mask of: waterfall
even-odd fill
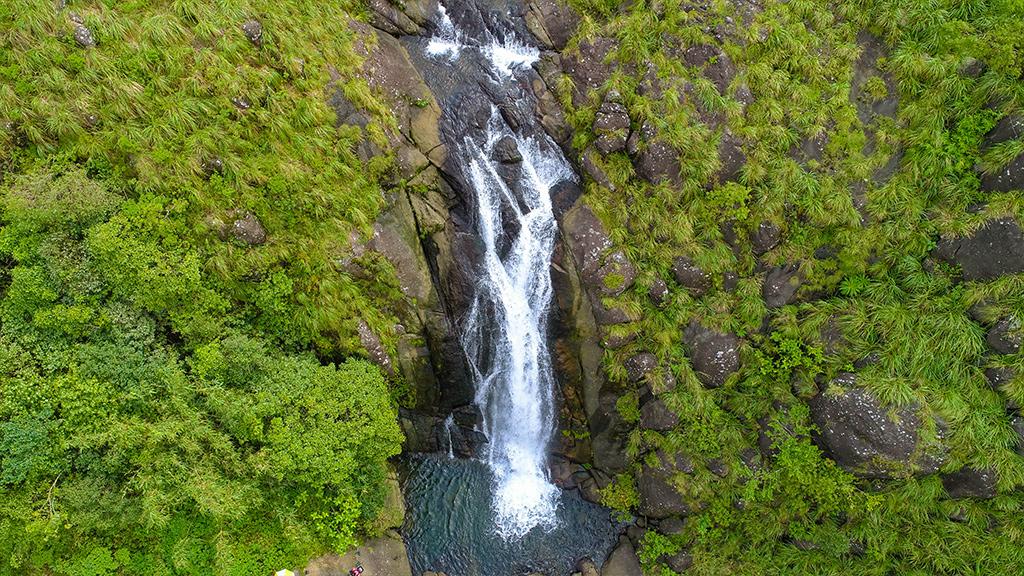
[[[454,459],[454,450],[451,430],[454,425],[454,421],[453,414],[449,414],[446,418],[443,423],[447,438],[448,459]]]
[[[556,145],[540,130],[512,130],[493,105],[483,132],[466,136],[455,145],[455,158],[476,199],[476,229],[484,250],[472,303],[461,325],[461,339],[475,378],[475,400],[483,416],[483,430],[488,439],[486,461],[495,478],[492,506],[498,533],[509,539],[521,538],[534,528],[553,529],[560,492],[549,480],[545,456],[555,427],[554,384],[547,342],[548,311],[552,300],[550,265],[557,229],[550,198],[551,188],[560,181],[577,179]],[[523,73],[539,56],[538,50],[516,39],[510,28],[498,34],[485,30],[483,40],[470,38],[456,27],[441,6],[436,36],[430,39],[426,52],[431,57],[456,63],[463,53],[474,52],[489,63],[492,89],[509,94],[517,75]],[[514,167],[500,165],[495,153],[500,141],[507,152],[512,142],[522,158]],[[515,172],[512,185],[508,182],[510,170]]]

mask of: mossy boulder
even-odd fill
[[[683,339],[689,353],[692,366],[702,384],[708,388],[717,388],[725,383],[729,376],[738,370],[740,366],[740,358],[739,354],[740,342],[739,338],[733,334],[721,332],[707,328],[697,322],[692,321],[683,332]]]
[[[940,431],[936,429],[933,440],[925,441],[924,422],[917,405],[898,407],[885,406],[868,390],[857,385],[855,374],[843,373],[835,379],[829,389],[814,397],[808,402],[812,419],[820,431],[820,442],[830,457],[843,468],[860,477],[887,479],[935,473],[944,461],[944,449],[939,441]]]
[[[678,474],[688,474],[693,472],[693,464],[685,455],[660,452],[652,458],[657,461],[655,465],[644,463],[637,477],[637,486],[640,502],[637,510],[646,517],[659,519],[690,514],[690,508],[673,482]]]
[[[961,267],[965,281],[990,280],[1001,276],[1024,272],[1024,232],[1016,221],[1009,216],[988,221],[972,235],[962,238],[945,238],[940,241],[934,252],[936,257]]]

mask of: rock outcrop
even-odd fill
[[[831,384],[842,391],[825,391],[809,401],[811,417],[821,433],[820,442],[831,458],[846,470],[864,478],[893,478],[928,474],[937,472],[944,459],[941,446],[936,443],[929,445],[922,440],[923,422],[915,406],[892,408],[884,406],[867,390],[857,386],[855,374],[843,373]]]
[[[644,463],[637,478],[637,485],[640,501],[638,508],[639,513],[650,518],[659,519],[688,514],[690,510],[679,491],[674,484],[674,478],[679,474],[693,473],[693,466],[689,459],[680,454],[657,453],[657,464],[653,466]]]
[[[620,538],[619,543],[613,551],[602,567],[601,576],[643,576],[639,560],[632,543],[624,536]]]
[[[1024,189],[1024,152],[1010,160],[1007,164],[988,170],[982,171],[981,178],[981,190],[989,192],[1004,192]],[[1006,115],[985,137],[982,148],[986,150],[992,147],[1024,136],[1024,115]]]
[[[575,334],[572,345],[580,369],[579,380],[583,405],[592,445],[594,464],[603,470],[619,471],[625,468],[625,438],[630,429],[616,409],[616,403],[621,391],[606,380],[602,364],[603,351],[601,346],[603,327],[630,322],[629,316],[622,310],[606,306],[605,298],[617,295],[632,286],[636,275],[635,268],[622,252],[612,250],[612,243],[604,227],[588,206],[581,202],[569,210],[559,222],[567,250],[563,259],[566,283],[573,295],[570,301],[559,305]],[[649,356],[636,357],[632,378],[640,379],[655,366]]]
[[[762,286],[762,296],[768,308],[778,308],[795,302],[802,279],[799,264],[786,264],[775,267],[768,271]]]
[[[693,368],[702,384],[708,388],[715,388],[723,385],[731,374],[737,371],[740,366],[739,348],[740,344],[739,338],[732,334],[724,333],[709,329],[694,321],[689,324],[683,333],[683,340],[688,350]]]
[[[1013,218],[992,219],[972,235],[964,238],[945,238],[940,241],[934,253],[937,257],[950,263],[960,266],[965,280],[974,281],[990,280],[1005,275],[1024,272],[1024,232]]]
[[[641,398],[640,415],[640,425],[641,429],[652,430],[663,432],[671,430],[680,423],[679,416],[668,407],[663,399],[650,396]]]
[[[991,469],[979,469],[971,467],[965,467],[955,472],[941,475],[942,483],[948,496],[953,499],[966,498],[991,498],[997,495],[996,489],[997,477],[995,471]]]
[[[578,27],[581,20],[578,14],[564,0],[529,0],[527,4],[526,23],[530,31],[546,48],[560,51],[565,48],[569,40]]]
[[[692,260],[687,257],[677,257],[674,262],[672,269],[672,274],[677,283],[687,289],[690,295],[696,299],[706,294],[710,289],[712,285],[710,276],[702,269],[698,266],[694,264]]]

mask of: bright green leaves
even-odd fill
[[[296,564],[329,546],[340,551],[353,544],[358,533],[374,530],[374,520],[384,505],[389,458],[398,453],[402,439],[388,387],[378,368],[361,360],[323,366],[312,354],[287,355],[261,334],[285,334],[296,285],[282,269],[259,282],[252,316],[235,312],[221,285],[212,278],[181,217],[186,203],[154,195],[125,201],[105,188],[122,182],[98,165],[94,171],[114,179],[102,183],[90,179],[81,169],[56,166],[15,178],[12,188],[4,192],[0,252],[10,267],[0,273],[0,520],[0,552],[13,558],[10,568],[55,570],[63,574],[229,573],[236,566],[249,566],[261,573],[273,565]],[[278,337],[301,350],[307,336]]]
[[[9,486],[51,475],[59,469],[58,464],[55,460],[53,450],[55,440],[51,438],[55,425],[48,419],[23,415],[10,420],[0,421],[0,486]]]

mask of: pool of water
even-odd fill
[[[403,528],[414,576],[430,571],[442,572],[450,576],[522,576],[535,572],[550,576],[566,576],[571,574],[579,558],[590,557],[600,566],[616,543],[620,527],[612,518],[609,509],[583,500],[576,490],[560,491],[556,513],[557,521],[549,530],[538,526],[519,539],[507,539],[499,534],[492,505],[494,476],[485,464],[475,460],[449,458],[443,454],[422,454],[408,457],[406,475],[403,488],[407,507],[406,522]]]

